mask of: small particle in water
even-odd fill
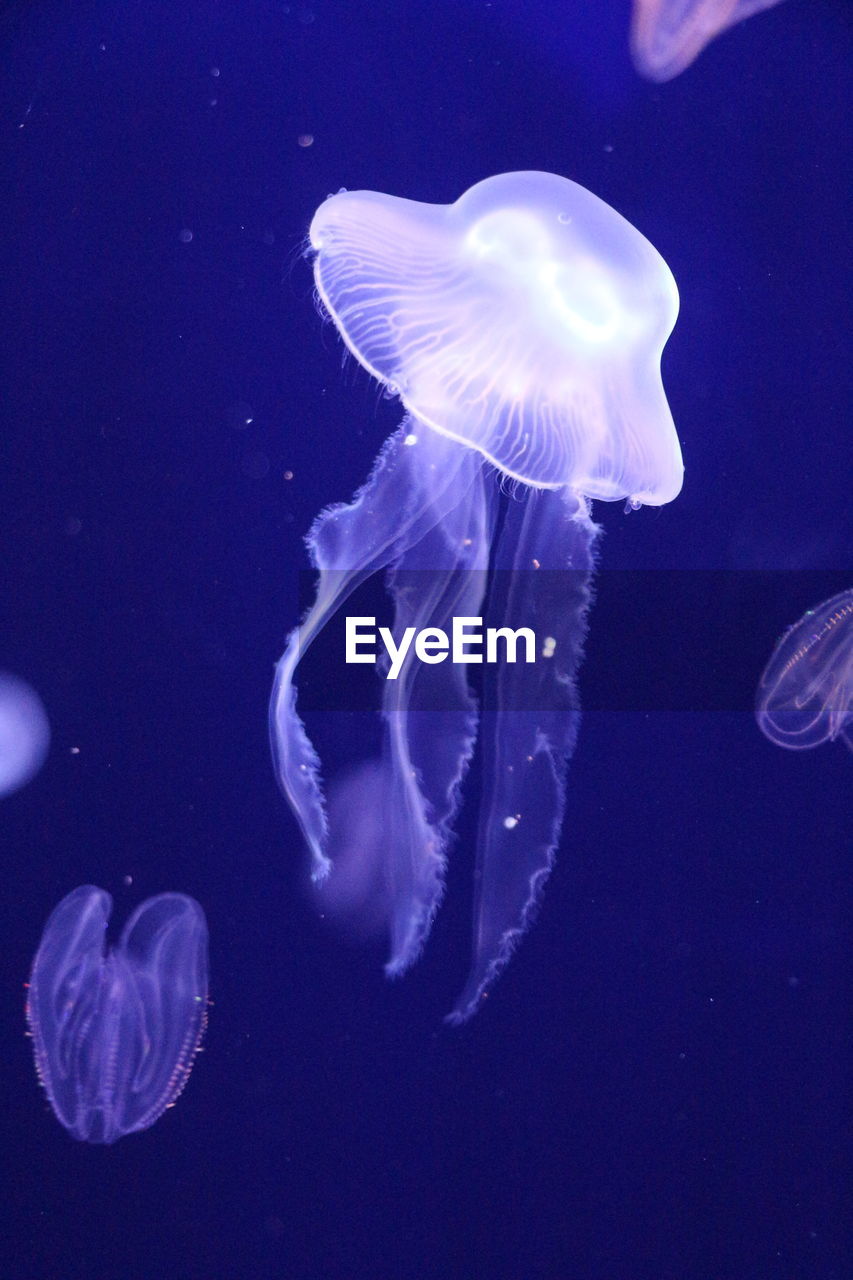
[[[220,69],[216,65],[210,69],[210,75],[214,78],[219,78],[220,74]]]
[[[416,445],[418,441],[418,438],[416,434],[408,433],[404,439],[403,444],[410,447]]]
[[[314,135],[310,133],[303,133],[297,136],[297,144],[302,148],[307,148],[312,146],[314,141]]]
[[[283,474],[284,481],[291,481],[294,477],[293,471],[289,470],[285,470]]]
[[[556,648],[556,639],[551,636],[546,636],[543,643],[542,654],[543,658],[550,658],[554,655]]]
[[[193,232],[188,228],[183,228],[179,234],[179,240],[183,243],[187,244],[193,241]]]
[[[508,816],[504,818],[503,823],[504,827],[509,830],[514,829],[519,823],[519,816]]]
[[[226,414],[227,421],[234,430],[244,430],[253,423],[253,409],[247,402],[237,401],[229,407]]]

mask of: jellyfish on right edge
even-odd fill
[[[761,678],[756,699],[756,720],[764,735],[776,745],[793,750],[808,749],[840,737],[853,751],[853,589],[847,589],[810,610],[779,639]]]
[[[368,908],[378,907],[391,941],[387,975],[400,976],[419,957],[442,896],[448,849],[477,735],[482,745],[483,789],[476,852],[473,954],[468,979],[449,1018],[458,1024],[473,1015],[534,915],[560,839],[567,769],[579,725],[575,678],[581,661],[598,529],[590,517],[590,499],[660,506],[679,494],[683,473],[681,451],[661,381],[660,356],[679,311],[676,281],[659,253],[631,224],[589,191],[553,173],[518,172],[483,180],[450,205],[431,205],[368,191],[338,193],[321,204],[309,229],[318,293],[351,353],[408,411],[351,504],[328,507],[316,520],[306,542],[318,576],[316,602],[290,636],[277,670],[270,706],[271,743],[278,779],[311,850],[315,883],[323,881],[351,844],[364,872]],[[479,718],[462,661],[407,660],[398,679],[384,681],[382,755],[350,781],[344,830],[335,831],[335,782],[328,813],[320,760],[297,711],[295,674],[310,643],[363,580],[383,570],[395,610],[394,634],[448,632],[457,620],[480,619],[489,572],[494,570],[487,608],[504,629],[530,628],[542,645],[538,657],[486,669],[483,708]],[[501,504],[501,476],[512,496]]]
[[[638,72],[646,78],[658,82],[670,81],[687,68],[710,42],[725,30],[780,2],[780,0],[634,0],[630,38],[632,58]]]

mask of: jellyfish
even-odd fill
[[[778,745],[793,750],[807,749],[840,738],[853,750],[853,589],[847,589],[809,610],[779,640],[760,680],[756,703],[756,715],[759,726],[768,739]]]
[[[658,82],[665,82],[677,76],[695,60],[708,43],[728,28],[780,2],[780,0],[634,0],[630,38],[633,61],[639,73],[648,79]]]
[[[340,843],[356,847],[391,943],[385,973],[400,976],[418,959],[442,896],[446,864],[466,775],[478,736],[482,782],[476,841],[473,947],[469,976],[448,1020],[461,1024],[475,1012],[534,915],[560,839],[567,771],[579,727],[576,676],[582,655],[599,530],[591,517],[591,499],[660,506],[679,494],[683,473],[681,452],[661,381],[660,357],[679,310],[675,280],[661,256],[633,226],[596,196],[570,180],[545,172],[516,172],[485,179],[446,207],[364,191],[336,193],[320,206],[309,228],[317,292],[351,354],[402,404],[406,414],[351,503],[323,510],[305,540],[318,578],[315,602],[290,636],[276,671],[270,706],[271,743],[277,777],[310,849],[313,879],[324,882]],[[319,757],[297,710],[294,679],[298,663],[326,623],[366,579],[383,570],[394,610],[393,635],[400,644],[411,631],[433,638],[488,612],[508,634],[528,627],[536,638],[535,659],[482,665],[483,689],[476,703],[469,686],[470,653],[453,662],[422,644],[420,658],[410,649],[398,675],[382,685],[382,752],[346,785],[352,830],[329,822]]]
[[[94,885],[83,885],[66,895],[49,916],[32,966],[26,1009],[38,1075],[58,1120],[76,1140],[110,1145],[124,1135],[149,1128],[175,1102],[185,1086],[207,1025],[208,937],[205,916],[199,903],[183,894],[164,893],[148,899],[132,913],[115,948],[105,948],[105,935],[114,902],[109,894]]]
[[[46,712],[41,700],[32,687],[16,676],[0,672],[0,796],[11,794],[29,782],[41,768],[48,751],[50,740],[50,728]]]

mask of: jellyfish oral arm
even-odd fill
[[[306,540],[311,558],[319,574],[316,600],[298,628],[292,632],[276,671],[269,711],[270,740],[276,776],[300,826],[312,856],[312,879],[322,881],[331,869],[327,850],[328,827],[319,760],[297,712],[294,679],[298,664],[326,622],[366,578],[405,557],[414,548],[459,505],[459,493],[468,491],[481,467],[475,455],[460,446],[452,445],[426,428],[416,435],[406,420],[382,450],[369,479],[350,504],[331,506],[317,518]]]
[[[583,656],[598,528],[590,519],[586,500],[567,491],[530,491],[525,504],[511,504],[494,560],[497,569],[507,569],[503,619],[512,628],[522,619],[535,630],[542,651],[535,664],[506,664],[488,670],[480,732],[485,788],[477,840],[472,962],[467,982],[447,1021],[458,1024],[473,1016],[534,916],[559,843],[568,766],[580,722],[575,678]]]
[[[383,692],[382,812],[388,827],[386,855],[390,952],[385,973],[393,978],[404,973],[419,956],[443,894],[446,862],[463,780],[472,756],[477,732],[476,703],[468,687],[466,664],[450,662],[432,665],[408,661],[396,681],[385,681]],[[387,587],[395,602],[394,633],[402,637],[411,625],[418,632],[426,622],[443,630],[452,618],[478,614],[486,589],[492,528],[496,505],[494,485],[485,485],[482,466],[469,450],[429,433],[431,446],[452,459],[457,452],[466,456],[453,487],[457,503],[423,539],[406,550],[387,575]]]

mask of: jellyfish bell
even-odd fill
[[[310,228],[318,292],[351,351],[370,373],[397,390],[405,407],[421,422],[478,451],[507,475],[538,488],[568,487],[591,498],[659,505],[677,496],[684,476],[681,452],[660,378],[660,356],[678,315],[678,291],[664,259],[635,228],[600,199],[568,179],[545,173],[519,172],[485,179],[450,206],[435,206],[369,192],[345,192],[329,198],[317,211]]]
[[[678,495],[682,481],[682,457],[661,382],[660,356],[679,309],[675,281],[660,255],[626,220],[581,186],[554,175],[526,171],[483,180],[450,206],[435,206],[369,192],[341,192],[320,206],[309,229],[318,293],[348,348],[368,371],[399,396],[407,413],[352,502],[323,511],[307,536],[308,551],[319,574],[316,601],[289,639],[277,669],[269,713],[275,770],[311,851],[314,880],[323,882],[339,849],[355,886],[373,885],[391,944],[386,973],[401,975],[419,956],[442,896],[446,863],[463,784],[478,736],[481,744],[482,791],[476,847],[473,954],[468,979],[450,1017],[460,1023],[473,1014],[533,917],[560,838],[567,771],[579,727],[576,675],[582,658],[598,530],[590,516],[590,498],[659,505]],[[356,793],[382,821],[369,824],[369,869],[352,876],[352,847],[332,794],[335,821],[330,831],[319,759],[296,709],[295,669],[317,634],[363,580],[383,569],[394,606],[394,636],[429,628],[449,631],[453,620],[488,613],[509,630],[527,626],[543,639],[540,661],[485,667],[481,705],[474,703],[463,662],[405,663],[398,680],[384,683],[382,758]],[[494,470],[517,483],[514,499],[501,506]]]

